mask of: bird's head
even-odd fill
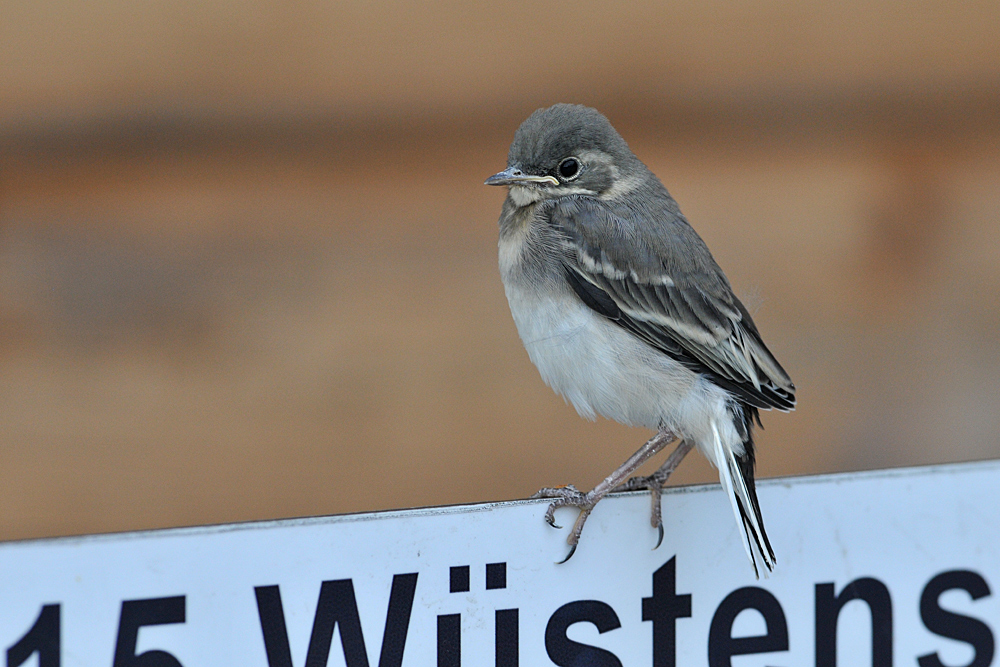
[[[511,200],[518,206],[526,206],[539,201],[570,195],[583,195],[608,198],[620,195],[632,189],[645,178],[648,172],[607,119],[595,109],[578,105],[558,104],[551,107],[537,110],[522,123],[516,133],[508,155],[507,168],[485,180],[486,185],[508,185]]]

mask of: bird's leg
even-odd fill
[[[659,547],[662,542],[664,535],[661,510],[661,492],[663,487],[672,473],[680,464],[686,455],[694,446],[691,440],[682,440],[661,467],[651,475],[643,477],[633,477],[620,486],[617,490],[624,491],[643,489],[648,489],[651,494],[652,509],[651,514],[651,523],[653,527],[658,529],[658,540],[654,549]]]
[[[562,562],[567,561],[575,551],[585,523],[596,504],[609,492],[617,487],[630,475],[674,440],[676,436],[671,432],[661,429],[624,463],[589,492],[584,494],[571,485],[564,487],[544,488],[535,493],[531,498],[555,498],[546,511],[545,520],[551,526],[555,527],[554,512],[561,507],[575,507],[581,510],[566,541],[570,546],[570,552]]]

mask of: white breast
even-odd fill
[[[524,263],[530,225],[501,234],[499,249],[500,270],[513,318],[528,355],[546,383],[570,402],[582,416],[591,419],[598,415],[629,425],[657,429],[662,424],[679,436],[693,439],[702,451],[711,440],[712,423],[724,423],[726,440],[740,441],[728,417],[725,392],[705,378],[698,375],[587,307],[572,290],[561,274],[562,266],[552,267],[552,274],[529,275]]]
[[[533,288],[524,289],[515,282],[505,286],[515,324],[530,358],[547,384],[567,399],[581,415],[593,419],[597,413],[625,424],[657,428],[660,422],[674,421],[672,416],[694,385],[696,376],[672,360],[649,347],[619,327],[589,309],[568,289],[542,296]]]

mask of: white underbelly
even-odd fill
[[[598,414],[625,424],[656,429],[661,424],[679,430],[696,416],[690,412],[704,412],[704,380],[665,355],[642,342],[620,327],[597,314],[580,301],[567,287],[542,297],[533,289],[508,284],[506,289],[514,320],[525,348],[546,383],[563,396],[584,416],[592,419]]]

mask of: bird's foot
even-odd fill
[[[681,440],[677,447],[659,469],[651,475],[632,477],[615,489],[619,491],[649,490],[651,495],[651,525],[658,530],[658,538],[654,550],[660,546],[664,537],[664,530],[662,522],[661,503],[662,489],[671,475],[694,445],[691,440]]]
[[[615,490],[622,491],[649,490],[651,495],[651,512],[650,519],[652,527],[656,528],[658,532],[658,538],[654,550],[661,546],[664,536],[664,530],[662,522],[661,501],[662,489],[673,470],[667,471],[661,469],[650,475],[633,477],[620,486]]]
[[[600,498],[592,491],[588,493],[581,492],[573,484],[562,487],[546,487],[533,494],[530,498],[553,498],[554,500],[546,510],[545,520],[552,528],[562,528],[555,523],[554,514],[557,509],[564,507],[573,507],[578,508],[580,512],[567,539],[570,549],[569,553],[560,563],[564,563],[572,557],[577,547],[585,523]]]

